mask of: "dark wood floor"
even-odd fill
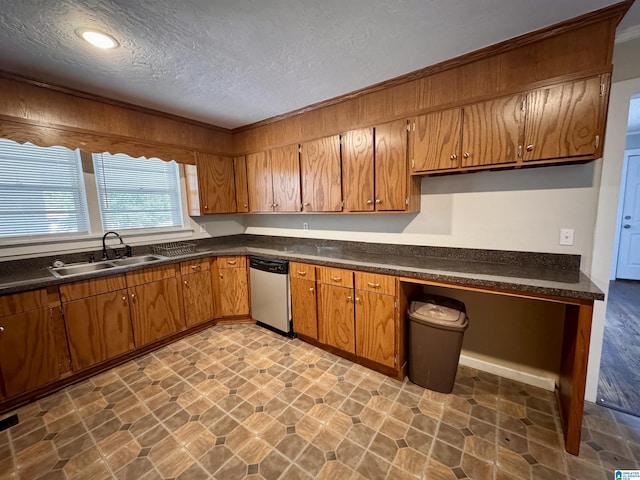
[[[640,281],[624,280],[610,281],[602,354],[597,403],[601,405],[623,411],[640,417]]]

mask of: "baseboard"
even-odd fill
[[[545,377],[522,371],[482,360],[462,354],[460,357],[460,364],[466,366],[497,375],[506,378],[517,381],[549,391],[555,391],[556,379],[549,377]]]

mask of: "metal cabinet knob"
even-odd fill
[[[5,328],[2,326],[0,326],[0,333],[4,332]]]
[[[451,160],[455,160],[457,159],[457,155],[456,154],[452,154],[450,157]]]
[[[248,204],[244,204],[244,208],[248,208]]]
[[[368,286],[369,286],[373,288],[378,288],[380,287],[380,283],[377,283],[367,282]]]
[[[204,210],[208,210],[208,206],[206,204],[204,207]]]
[[[127,299],[126,295],[125,297],[124,295],[122,298],[123,301],[126,301]]]
[[[626,224],[623,226],[626,230],[627,229],[631,228],[631,225],[630,224]]]
[[[303,207],[311,205],[310,204],[309,202],[305,202],[301,205],[303,205]]]
[[[314,288],[312,287],[310,287],[309,290],[310,292],[314,292]]]
[[[465,152],[463,155],[463,158],[468,159],[470,157],[470,153],[469,152]]]
[[[626,220],[630,220],[631,218],[631,216],[629,215],[627,215],[623,218]]]
[[[373,203],[372,200],[367,200],[367,202],[366,203],[370,205],[371,204]]]
[[[536,147],[532,144],[528,145],[527,144],[526,151],[530,152]]]
[[[376,199],[375,203],[377,204],[381,204],[382,202],[382,200],[378,199]]]
[[[186,279],[184,282],[184,285],[188,285],[188,283]]]
[[[223,274],[219,274],[219,277],[222,278],[223,278]]]
[[[131,296],[132,299],[135,299],[135,293],[132,293]]]
[[[352,297],[350,296],[348,296],[346,297],[347,301],[351,301],[352,299]]]

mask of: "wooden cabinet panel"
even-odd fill
[[[200,195],[198,183],[198,170],[196,165],[186,165],[185,163],[184,168],[188,216],[201,216],[200,203]]]
[[[51,311],[47,308],[38,309],[5,316],[0,319],[0,326],[4,328],[0,333],[0,368],[2,372],[3,387],[7,398],[29,391],[53,381],[59,378],[58,362],[55,343],[50,324]]]
[[[463,112],[462,157],[462,167],[468,167],[516,162],[522,122],[522,96],[516,95],[474,104],[464,107]]]
[[[319,339],[321,342],[351,353],[355,353],[354,301],[354,297],[353,289],[322,284],[318,284],[318,317]]]
[[[235,268],[246,268],[247,262],[247,256],[224,256],[222,257],[218,257],[218,269]]]
[[[356,354],[384,365],[395,368],[396,342],[395,315],[395,297],[391,295],[384,295],[356,289],[356,306],[355,310],[356,316]]]
[[[372,128],[364,128],[347,132],[342,137],[342,167],[344,198],[344,211],[373,211],[375,207],[374,176],[374,137]]]
[[[200,271],[182,277],[183,285],[183,294],[185,318],[185,323],[187,328],[191,327],[214,318],[214,309],[212,291],[212,283],[209,269]]]
[[[593,155],[596,151],[596,135],[600,134],[601,84],[600,76],[531,92],[527,95],[525,135],[523,160],[529,161]]]
[[[68,339],[74,370],[80,370],[134,349],[134,345],[127,290],[120,290],[71,301],[64,304],[64,308]]]
[[[392,295],[396,295],[396,277],[387,275],[361,272],[354,272],[355,280],[355,288],[359,290],[364,290],[382,294]]]
[[[273,211],[273,194],[272,177],[269,158],[266,151],[247,155],[246,160],[249,209],[250,212],[269,212]]]
[[[302,199],[302,210],[310,212],[327,211],[342,211],[341,161],[340,152],[340,135],[335,135],[301,144],[300,163]]]
[[[461,127],[462,111],[458,108],[430,113],[416,117],[411,123],[411,156],[412,172],[423,172],[444,169],[456,168],[460,165],[461,145]]]
[[[181,275],[187,275],[207,270],[207,272],[210,268],[210,261],[208,257],[203,259],[197,259],[190,261],[180,262],[180,271]]]
[[[78,299],[124,289],[126,289],[126,283],[124,274],[103,277],[69,284],[60,285],[59,289],[62,302],[67,302]]]
[[[30,291],[8,295],[0,296],[0,317],[37,309],[48,307],[47,289],[40,289]]]
[[[246,268],[229,268],[219,270],[219,287],[220,309],[219,314],[223,317],[249,315],[249,309],[248,281]]]
[[[143,269],[138,271],[128,272],[126,274],[126,281],[128,287],[134,286],[170,278],[174,278],[178,275],[179,267],[178,263],[172,265],[168,265]]]
[[[182,316],[182,303],[179,297],[178,279],[174,277],[129,288],[130,304],[135,343],[136,347],[140,347],[184,329],[184,324]]]
[[[241,213],[245,213],[249,212],[249,202],[247,180],[247,169],[245,156],[242,156],[234,158],[235,188],[236,194],[236,204],[237,212]]]
[[[233,158],[196,152],[196,162],[199,185],[199,193],[201,210],[202,214],[231,213],[236,212],[235,186],[234,169],[234,162]]]
[[[298,145],[288,145],[288,146],[276,148],[269,151],[270,162],[271,166],[273,187],[273,211],[280,212],[299,212],[301,200],[300,191],[300,170],[298,152]]]
[[[318,283],[322,283],[326,284],[352,288],[353,286],[353,272],[350,270],[327,267],[317,267],[316,273],[318,281]]]
[[[292,278],[298,278],[307,280],[311,280],[315,281],[316,277],[315,272],[315,266],[302,263],[294,262],[290,262],[289,266],[290,276]]]
[[[316,284],[314,280],[309,280],[297,278],[290,278],[291,292],[292,314],[294,332],[316,339],[318,338],[318,320],[317,309]]]
[[[408,180],[407,165],[407,132],[405,119],[375,127],[375,210],[380,211],[406,211],[407,186]]]

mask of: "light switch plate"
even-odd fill
[[[568,228],[564,228],[560,230],[560,234],[559,243],[561,245],[568,246],[572,246],[574,243],[574,229]]]

